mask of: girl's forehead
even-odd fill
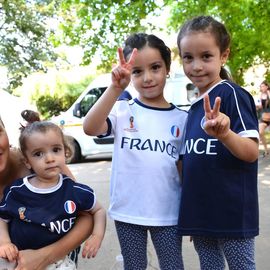
[[[63,143],[63,139],[62,138],[58,132],[54,130],[49,130],[45,132],[37,131],[36,131],[30,134],[26,138],[26,143],[29,145],[27,146],[31,145],[35,147],[40,146],[40,148],[43,144],[46,145],[57,144],[61,144]]]
[[[181,41],[182,42],[184,40],[202,39],[213,39],[215,38],[213,34],[209,31],[190,31],[186,33],[183,37]]]
[[[134,64],[136,67],[136,64],[140,63],[158,61],[163,60],[161,56],[161,54],[159,50],[155,48],[152,48],[148,46],[146,46],[139,50],[138,50],[137,54],[135,58],[135,62]]]
[[[29,134],[29,137],[33,136],[37,137],[41,137],[47,139],[49,138],[47,137],[58,137],[60,135],[58,131],[52,129],[49,129],[45,130],[36,130]]]
[[[191,50],[202,51],[215,48],[218,48],[215,38],[210,32],[190,32],[189,34],[184,36],[181,41],[180,44],[181,51],[183,49],[184,49],[188,51]]]

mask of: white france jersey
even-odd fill
[[[30,176],[16,180],[13,184],[5,189],[4,196],[0,205],[0,217],[9,221],[9,231],[12,243],[16,245],[19,250],[24,249],[38,249],[55,242],[62,237],[73,227],[78,211],[88,211],[95,206],[96,198],[94,191],[89,187],[85,185],[77,183],[64,175],[60,175],[58,184],[53,187],[44,189],[37,188],[31,185],[28,179],[34,175]]]
[[[113,108],[107,121],[109,126],[107,135],[113,134],[115,137],[111,178],[110,201],[109,214],[112,219],[133,224],[154,226],[177,225],[179,207],[181,194],[181,186],[176,164],[179,159],[181,145],[187,116],[187,112],[179,109],[173,105],[169,108],[155,108],[144,105],[137,99],[129,101],[118,101]]]

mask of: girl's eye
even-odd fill
[[[33,154],[33,156],[38,157],[40,157],[44,154],[40,151],[36,152]]]
[[[63,148],[58,147],[54,147],[53,150],[53,152],[57,153],[63,150],[61,149]]]
[[[192,61],[193,57],[190,55],[184,55],[182,58],[183,62],[188,63]]]
[[[153,70],[157,70],[161,68],[161,65],[157,64],[153,65],[152,68]]]
[[[208,59],[212,57],[212,55],[210,54],[206,54],[202,57],[207,60]]]
[[[134,69],[132,72],[133,75],[137,75],[141,73],[141,70],[137,69]]]

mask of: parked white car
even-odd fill
[[[99,76],[91,82],[87,89],[83,92],[69,109],[65,112],[56,117],[54,117],[50,120],[61,126],[65,135],[68,137],[73,147],[74,154],[70,161],[71,162],[77,162],[87,157],[92,157],[96,158],[102,156],[106,156],[111,157],[113,150],[113,137],[101,138],[86,135],[83,130],[82,126],[85,115],[106,89],[111,82],[111,74],[107,73]],[[168,101],[173,103],[179,107],[187,110],[189,108],[190,104],[187,93],[187,86],[190,82],[186,76],[181,73],[167,79],[167,81],[164,95]],[[134,98],[136,95],[136,91],[131,87],[126,89]]]

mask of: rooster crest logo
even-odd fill
[[[26,210],[26,208],[24,207],[20,207],[18,210],[20,219],[23,220],[25,219],[25,215],[24,214]]]
[[[130,127],[131,129],[134,128],[134,118],[132,115],[129,119],[130,123]]]

